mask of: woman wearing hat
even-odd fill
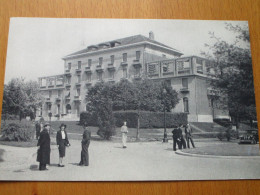
[[[48,133],[50,128],[50,124],[48,123],[47,122],[44,126],[44,127],[40,134],[37,146],[38,146],[37,156],[37,160],[40,164],[39,166],[39,170],[47,170],[46,167],[47,164],[50,164],[50,138],[49,133]]]
[[[56,141],[58,146],[59,152],[59,162],[58,166],[60,167],[64,167],[64,165],[62,163],[63,159],[65,156],[66,146],[70,146],[70,144],[68,140],[67,132],[65,131],[66,127],[66,125],[65,124],[61,124],[60,126],[60,130],[57,133],[56,137]]]

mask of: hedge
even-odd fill
[[[163,128],[164,126],[164,113],[162,112],[158,112],[140,111],[140,128]],[[127,121],[127,126],[131,128],[136,128],[137,126],[138,112],[136,111],[114,111],[113,113],[115,120],[115,124],[118,128],[122,126],[124,121]],[[185,113],[166,113],[166,127],[168,128],[172,128],[180,124],[187,124],[187,114]],[[85,121],[90,126],[98,126],[97,122],[97,118],[86,112],[82,112],[80,115],[80,124],[84,124]]]
[[[164,126],[164,113],[162,112],[158,112],[140,111],[140,128],[163,128]],[[115,113],[114,111],[115,123],[117,127],[118,127],[122,126],[124,121],[127,121],[127,126],[132,128],[136,128],[137,127],[137,123],[138,115],[137,111],[116,111]],[[169,112],[165,114],[166,120],[166,126],[167,128],[171,128],[180,124],[187,124],[187,114],[185,113],[169,113]]]

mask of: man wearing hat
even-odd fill
[[[60,129],[57,133],[56,137],[56,141],[58,146],[59,152],[59,162],[58,167],[64,167],[63,162],[62,164],[63,159],[65,156],[66,146],[70,146],[70,144],[68,140],[67,132],[65,131],[66,127],[66,125],[65,124],[61,124],[60,127]]]
[[[44,127],[40,134],[37,146],[38,146],[37,156],[37,160],[39,163],[39,170],[47,170],[46,167],[47,164],[50,164],[50,137],[48,131],[49,133],[50,128],[50,124],[48,123],[47,122],[44,126]]]

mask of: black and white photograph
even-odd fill
[[[25,181],[156,181],[260,179],[260,166],[259,135],[256,108],[256,103],[248,21],[189,20],[151,19],[111,19],[43,18],[10,18],[8,44],[5,71],[0,137],[0,180]]]

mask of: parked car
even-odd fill
[[[258,130],[254,129],[248,129],[250,130],[246,130],[244,134],[240,135],[239,138],[240,139],[239,144],[244,143],[257,144],[257,142],[259,142]]]

